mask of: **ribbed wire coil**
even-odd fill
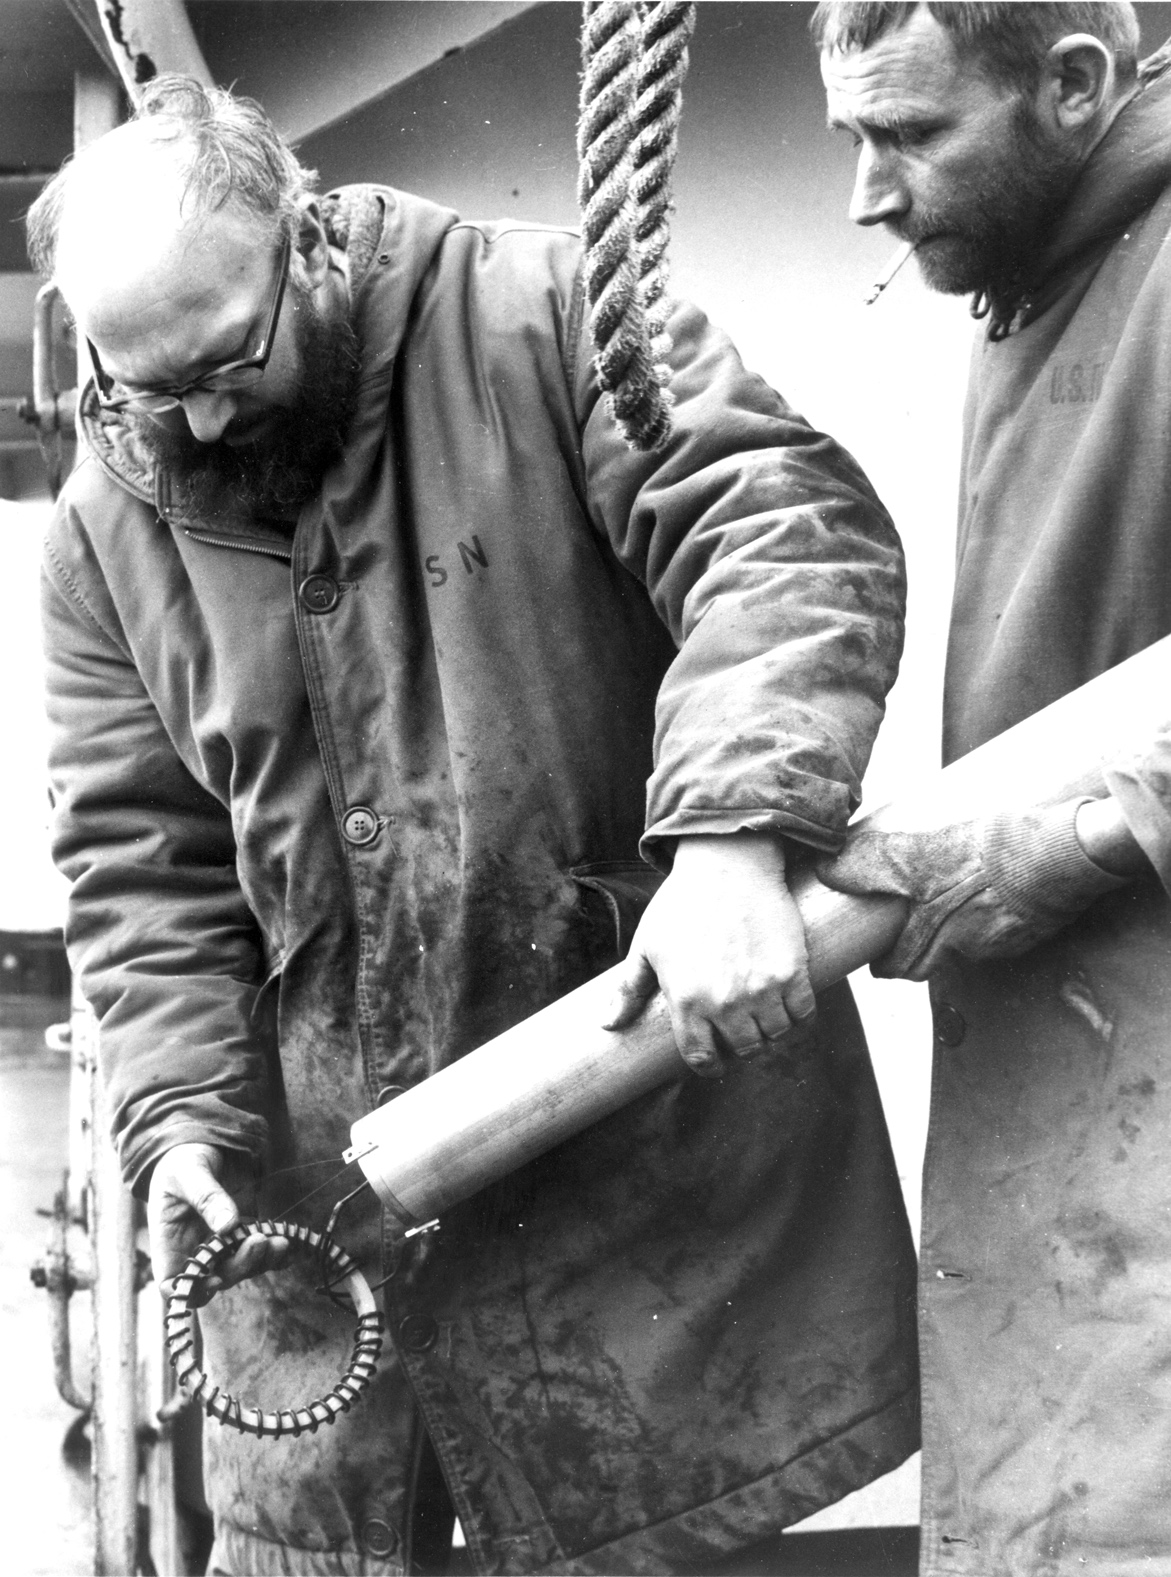
[[[586,0],[583,16],[580,110],[578,134],[579,194],[585,255],[584,274],[597,376],[627,441],[642,451],[660,446],[670,434],[669,341],[665,328],[670,306],[666,294],[671,172],[675,156],[688,42],[694,29],[695,5],[672,0],[639,6],[634,0]]]
[[[368,1286],[351,1257],[329,1238],[294,1223],[268,1220],[235,1227],[208,1239],[191,1258],[176,1280],[165,1318],[167,1348],[178,1382],[209,1416],[225,1426],[261,1438],[315,1432],[321,1424],[331,1424],[359,1400],[374,1375],[383,1344],[383,1323]],[[358,1320],[350,1362],[336,1385],[323,1396],[299,1408],[267,1413],[257,1407],[244,1408],[236,1398],[214,1386],[195,1360],[192,1297],[198,1287],[238,1245],[257,1232],[269,1237],[282,1237],[323,1257],[328,1267],[330,1285],[348,1278]]]

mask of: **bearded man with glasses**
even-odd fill
[[[98,1013],[111,1119],[127,1181],[147,1201],[155,1275],[164,1292],[198,1239],[254,1210],[319,1226],[349,1185],[335,1176],[351,1122],[630,952],[612,1022],[629,1022],[661,985],[685,1062],[699,1074],[630,1107],[444,1218],[441,1233],[383,1249],[376,1209],[347,1217],[346,1242],[381,1283],[394,1347],[360,1408],[332,1429],[273,1442],[208,1430],[206,1461],[218,1572],[443,1571],[456,1508],[478,1571],[708,1571],[900,1462],[916,1445],[911,1243],[866,1049],[846,987],[812,1000],[800,920],[785,883],[786,860],[840,845],[900,650],[904,571],[893,526],[854,462],[753,375],[699,311],[680,303],[671,316],[674,434],[653,454],[628,449],[599,390],[583,339],[577,236],[513,222],[480,225],[386,186],[350,186],[322,198],[257,106],[176,78],[148,87],[135,120],[90,147],[50,184],[29,217],[35,261],[60,283],[94,366],[80,409],[87,454],[64,489],[46,546],[45,602],[58,863],[73,881],[68,940],[83,989]],[[262,1402],[329,1390],[350,1324],[296,1264],[272,1278],[285,1246],[254,1234],[226,1267],[202,1322],[208,1370],[231,1393]]]
[[[346,316],[330,322],[318,304],[316,290],[295,281],[292,292],[294,346],[300,375],[293,390],[282,389],[283,403],[268,404],[261,419],[250,419],[272,352],[289,277],[292,246],[287,233],[280,243],[268,309],[249,323],[233,354],[221,361],[213,352],[207,369],[179,384],[141,380],[129,372],[117,380],[103,366],[93,340],[86,339],[101,407],[153,418],[136,429],[171,476],[180,479],[193,508],[218,510],[230,499],[237,507],[276,517],[294,512],[313,494],[325,469],[339,454],[352,409],[358,360],[357,340]],[[138,323],[137,302],[129,301],[133,323]]]
[[[288,235],[282,239],[271,303],[255,350],[227,360],[181,385],[151,388],[129,387],[114,380],[103,368],[96,348],[88,338],[86,344],[93,369],[98,396],[103,408],[111,410],[131,409],[155,416],[182,406],[185,398],[197,392],[230,392],[246,388],[262,378],[268,362],[288,278],[291,249]],[[251,330],[243,342],[242,349],[255,339]]]

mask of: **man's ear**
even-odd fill
[[[326,276],[329,266],[329,246],[317,198],[307,195],[299,198],[300,221],[295,243],[295,252],[301,263],[304,279],[310,289],[316,288]]]
[[[1053,45],[1046,54],[1037,93],[1037,109],[1045,124],[1058,133],[1075,133],[1090,127],[1113,102],[1118,92],[1113,52],[1102,41],[1090,34],[1080,33],[1066,36]]]

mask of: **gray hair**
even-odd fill
[[[1136,78],[1139,29],[1134,5],[1121,0],[1086,0],[1082,3],[969,3],[938,3],[928,0],[926,8],[934,20],[950,34],[957,51],[972,56],[986,77],[997,86],[1029,93],[1039,84],[1044,58],[1052,45],[1071,33],[1087,33],[1097,38],[1112,51],[1120,83],[1128,87]],[[911,0],[820,0],[809,27],[820,50],[843,52],[867,48],[881,36],[902,27],[919,7]]]
[[[231,203],[260,219],[276,233],[295,239],[300,215],[299,200],[314,190],[317,174],[301,165],[260,104],[180,74],[162,74],[147,83],[128,125],[147,125],[152,142],[177,144],[189,152],[183,201],[202,214]],[[26,221],[29,256],[35,269],[49,278],[54,274],[62,215],[71,185],[85,177],[91,151],[87,148],[66,162],[30,207]]]

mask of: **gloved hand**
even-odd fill
[[[1054,806],[996,815],[926,832],[859,830],[840,855],[817,862],[818,879],[836,891],[857,895],[887,893],[911,900],[909,917],[893,948],[870,966],[874,975],[924,980],[953,952],[973,960],[1018,956],[1064,927],[1095,898],[1125,883],[1097,865],[1085,853],[1074,830],[1077,813],[1085,796]]]

